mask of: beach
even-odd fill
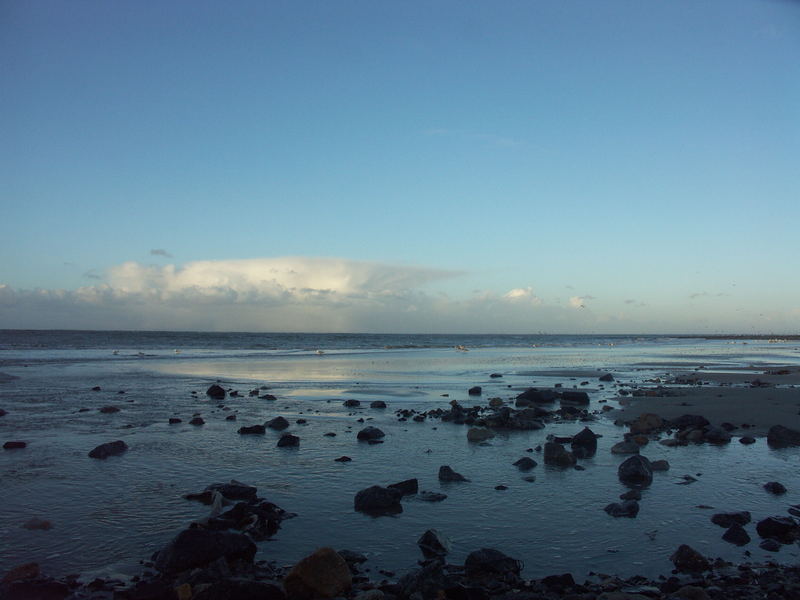
[[[754,527],[761,519],[781,515],[800,500],[796,474],[798,448],[771,448],[764,437],[774,424],[798,429],[798,353],[792,343],[730,346],[719,340],[558,339],[531,344],[472,343],[460,352],[451,338],[434,347],[402,340],[344,341],[337,347],[323,339],[298,348],[250,349],[235,341],[226,349],[174,347],[174,337],[142,349],[117,349],[94,341],[89,347],[52,350],[12,349],[3,355],[2,441],[23,440],[27,447],[2,452],[2,482],[11,492],[0,527],[9,543],[0,555],[3,573],[35,561],[43,574],[60,580],[77,572],[84,584],[97,577],[117,592],[149,577],[164,582],[164,575],[145,563],[186,528],[209,517],[210,507],[183,497],[234,479],[257,489],[257,497],[297,516],[280,520],[278,530],[254,543],[258,580],[280,582],[293,566],[322,546],[364,554],[351,595],[384,585],[386,595],[402,595],[397,582],[420,569],[418,537],[433,528],[448,540],[447,564],[463,565],[474,551],[490,546],[522,563],[516,578],[530,582],[565,572],[580,583],[606,573],[620,583],[641,575],[653,583],[676,567],[670,558],[682,543],[721,563],[796,564],[799,554],[796,542],[765,550]],[[631,436],[629,423],[644,412],[670,420],[686,415],[702,415],[714,426],[732,423],[729,442],[665,445],[680,432],[666,425],[650,432],[638,453],[652,461],[667,460],[670,470],[653,473],[652,482],[641,488],[636,517],[615,517],[603,510],[632,488],[618,478],[618,467],[630,457],[611,450]],[[359,491],[417,479],[417,491],[400,497],[400,512],[373,514],[353,509]],[[545,445],[559,441],[569,454],[573,437],[587,427],[597,436],[597,451],[566,466],[545,462]],[[751,543],[741,546],[724,541],[712,514],[749,510]],[[86,456],[94,447],[116,440],[125,441],[125,451],[102,460]],[[517,397],[532,388],[554,394],[553,399],[525,406]],[[240,429],[267,424],[278,416],[285,418],[288,427],[241,434]],[[440,481],[440,467],[449,466],[470,481]],[[384,435],[370,443],[357,437],[365,427],[378,427]],[[494,435],[478,443],[467,440],[473,426]],[[762,489],[770,481],[782,482],[788,492],[778,496]],[[50,521],[51,529],[25,529],[32,518]],[[277,447],[286,434],[297,437],[297,446]],[[526,457],[537,463],[527,471],[514,464]],[[225,393],[217,399],[206,392],[218,383]],[[424,492],[447,496],[430,502]],[[526,421],[539,408],[536,426]],[[753,445],[737,441],[752,435]]]

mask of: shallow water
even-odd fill
[[[453,541],[452,561],[481,546],[493,546],[523,561],[528,577],[568,571],[579,577],[590,571],[653,576],[670,571],[669,555],[679,543],[688,543],[705,554],[737,560],[765,558],[752,524],[746,528],[755,541],[740,549],[721,540],[723,530],[709,522],[712,512],[750,509],[755,519],[786,514],[787,506],[800,502],[797,450],[772,451],[760,439],[756,445],[698,446],[670,449],[651,443],[642,453],[650,459],[667,458],[673,467],[666,473],[656,473],[636,519],[614,519],[601,510],[627,489],[616,479],[616,466],[626,458],[610,454],[609,449],[625,432],[600,416],[590,427],[601,435],[596,458],[580,461],[586,471],[563,471],[539,465],[530,484],[511,463],[527,454],[542,464],[541,455],[525,451],[544,442],[547,434],[577,434],[583,423],[549,424],[543,431],[502,433],[485,445],[467,444],[466,427],[432,420],[424,423],[397,422],[395,409],[445,407],[450,399],[473,405],[465,390],[481,384],[483,403],[490,397],[512,398],[525,386],[561,383],[568,387],[589,379],[593,411],[616,394],[587,375],[611,368],[619,380],[639,381],[669,371],[675,365],[723,369],[738,366],[800,363],[796,345],[653,338],[608,342],[603,338],[515,347],[481,337],[482,345],[460,353],[429,336],[414,348],[383,349],[397,340],[368,338],[368,344],[341,340],[317,356],[320,339],[291,338],[262,351],[227,339],[224,349],[199,342],[175,355],[178,339],[152,334],[146,347],[138,343],[112,356],[121,338],[98,342],[42,343],[26,348],[0,337],[0,371],[15,377],[0,382],[0,406],[9,412],[0,419],[0,437],[28,441],[28,449],[0,452],[0,472],[4,509],[0,515],[0,573],[21,562],[39,561],[48,573],[136,573],[138,565],[191,521],[205,516],[208,508],[181,498],[214,482],[236,479],[258,486],[260,495],[294,513],[272,540],[259,543],[259,556],[289,565],[321,544],[357,550],[370,556],[369,566],[401,572],[412,567],[420,556],[415,541],[424,530],[435,526]],[[358,489],[418,477],[421,489],[446,492],[445,502],[430,504],[409,497],[400,516],[374,518],[354,512],[351,504]],[[278,433],[243,437],[236,433],[240,426],[264,422],[280,413],[291,421],[290,431],[301,437],[300,449],[275,448]],[[85,456],[95,445],[123,438],[131,448],[122,456],[98,462]],[[386,431],[385,444],[371,446],[355,441],[359,416]],[[225,411],[203,394],[208,385],[219,378],[246,397],[225,399]],[[440,485],[435,474],[446,463],[473,481]],[[345,409],[344,398],[387,401],[389,409]],[[55,524],[51,531],[28,531],[20,526],[31,517],[47,518]],[[790,492],[781,498],[768,495],[760,486],[771,479],[783,482]],[[270,386],[275,402],[245,396],[257,384]],[[798,546],[785,546],[774,558],[795,563],[800,553]],[[199,428],[186,424],[194,413],[201,413],[207,424]],[[123,409],[107,416],[96,409],[111,404]],[[684,473],[699,479],[690,485],[677,485]],[[345,465],[332,460],[344,453],[354,459]],[[180,416],[185,423],[168,426],[169,416]],[[239,414],[236,423],[224,420],[231,410]],[[695,508],[702,503],[716,510]]]

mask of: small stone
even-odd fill
[[[371,401],[370,408],[379,409],[383,409],[387,408],[387,403],[381,400],[377,400],[372,402]]]
[[[205,424],[205,422],[203,418],[198,416],[199,417],[193,417],[189,422],[190,425],[199,426],[201,426]]]
[[[289,422],[283,416],[278,416],[265,423],[265,426],[278,431],[283,430],[289,427]]]
[[[756,439],[750,436],[743,436],[738,439],[741,444],[748,445],[756,443]]]
[[[639,445],[632,441],[625,440],[613,445],[611,449],[611,453],[616,454],[639,454],[640,450]]]
[[[227,416],[226,416],[225,420],[228,421],[236,421],[237,419],[237,415],[235,414],[231,414]]]
[[[169,424],[178,424],[182,422],[182,419],[175,417],[171,417],[168,421]]]
[[[538,464],[537,462],[529,457],[523,457],[513,463],[513,466],[515,466],[521,471],[528,471],[536,467]]]
[[[265,434],[266,429],[264,425],[257,424],[250,426],[244,426],[239,428],[238,433],[242,435],[248,435]]]
[[[764,483],[763,488],[768,492],[775,495],[781,495],[786,493],[787,491],[786,487],[782,484],[778,482],[769,482],[765,484]]]
[[[481,395],[482,393],[482,388],[479,386],[472,386],[468,391],[468,395]]]
[[[377,440],[381,438],[385,437],[385,433],[377,427],[369,426],[358,432],[357,437],[358,440],[365,441]]]
[[[27,443],[23,441],[8,441],[3,444],[3,447],[5,450],[22,449],[26,448]]]
[[[418,494],[418,499],[423,501],[430,502],[438,502],[442,501],[447,498],[446,494],[436,492],[428,491],[423,491]]]
[[[624,517],[635,518],[639,511],[639,503],[635,500],[626,500],[621,503],[612,503],[606,506],[603,510],[613,517]]]
[[[454,482],[465,482],[469,480],[459,473],[455,472],[449,465],[444,465],[439,468],[438,477],[439,481]]]
[[[360,407],[360,401],[355,399],[348,399],[343,402],[343,406],[350,408],[353,408]]]
[[[751,513],[748,511],[738,511],[740,512],[720,513],[714,514],[711,518],[711,522],[722,527],[729,528],[734,525],[738,525],[743,526],[751,522]]]
[[[636,489],[632,489],[620,495],[619,498],[623,500],[641,500],[642,495],[640,491]]]
[[[613,382],[614,378],[612,374],[608,373],[605,374],[599,377],[599,381],[606,382]]]
[[[299,447],[300,443],[300,437],[296,436],[285,432],[277,442],[277,447]]]
[[[759,547],[766,551],[771,552],[778,552],[781,548],[781,544],[777,541],[773,539],[764,539],[759,545]]]
[[[350,457],[346,456],[342,456],[333,460],[336,462],[351,462],[352,460]]]
[[[101,408],[100,407],[99,412],[105,414],[111,414],[119,412],[120,410],[118,407],[114,406],[105,406]]]
[[[207,389],[206,394],[210,397],[217,400],[225,398],[226,393],[224,389],[220,386],[216,384],[213,384]]]
[[[101,459],[106,459],[106,458],[124,453],[128,448],[127,444],[124,441],[118,440],[116,441],[110,442],[99,445],[89,452],[88,456],[92,458]]]
[[[495,485],[495,490],[502,491],[506,490],[509,488],[505,485],[501,484],[496,486]]]
[[[668,461],[664,459],[659,460],[651,461],[650,466],[653,471],[667,471],[670,469],[670,465]]]
[[[423,533],[417,541],[417,543],[425,558],[445,557],[449,552],[451,547],[451,542],[435,529],[429,529]]]

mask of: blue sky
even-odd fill
[[[800,3],[768,0],[665,1],[564,1],[512,2],[4,2],[0,7],[0,327],[107,327],[275,330],[288,329],[418,331],[695,331],[800,332],[800,280],[797,276],[800,169]]]

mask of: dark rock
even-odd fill
[[[257,489],[256,487],[232,481],[231,483],[215,483],[206,487],[206,491],[216,491],[229,500],[255,501],[257,497]]]
[[[588,394],[582,391],[576,391],[568,390],[561,393],[561,404],[565,403],[573,405],[588,405],[590,401]]]
[[[355,399],[348,399],[343,402],[343,406],[351,408],[360,407],[360,401]]]
[[[333,598],[346,596],[352,585],[352,576],[347,562],[331,548],[318,548],[314,553],[304,558],[292,568],[283,581],[284,588],[289,598],[300,600],[310,600],[314,598]]]
[[[396,489],[386,488],[375,485],[360,491],[355,495],[354,502],[354,507],[356,511],[369,513],[402,512],[400,501],[403,495],[402,492]]]
[[[260,424],[249,426],[244,426],[239,428],[238,433],[243,435],[258,434],[265,434],[266,430],[265,426]]]
[[[173,587],[168,581],[157,579],[151,580],[142,580],[138,581],[132,586],[120,592],[114,592],[114,600],[178,600],[178,597]],[[93,588],[94,581],[87,586]],[[103,580],[94,580],[101,583]]]
[[[178,424],[182,422],[182,419],[175,417],[171,417],[168,421],[169,424]]]
[[[23,441],[8,441],[3,444],[3,449],[9,450],[14,449],[23,449],[27,447],[27,443]]]
[[[300,438],[297,436],[288,433],[284,433],[280,438],[277,443],[277,447],[299,447],[300,443]]]
[[[517,466],[519,470],[524,471],[528,471],[537,466],[537,462],[529,457],[523,457],[513,463],[513,466]]]
[[[734,525],[738,525],[743,526],[751,522],[751,514],[747,511],[738,511],[740,512],[722,513],[714,514],[711,518],[712,523],[722,527],[728,528]]]
[[[608,373],[605,374],[599,377],[599,380],[603,382],[613,382],[614,378],[612,374]]]
[[[710,569],[710,565],[707,559],[698,552],[686,544],[680,546],[670,557],[677,570],[682,572],[697,573]]]
[[[490,376],[490,378],[501,378],[502,376],[502,374],[498,373],[491,373]]]
[[[769,482],[763,485],[763,488],[768,492],[775,495],[781,495],[786,493],[787,491],[786,487],[782,484],[778,482]]]
[[[62,600],[70,594],[70,588],[64,583],[50,579],[40,579],[38,580],[27,580],[14,582],[7,586],[2,596],[3,600]]]
[[[192,418],[189,422],[190,425],[199,426],[201,426],[205,424],[205,422],[203,418],[198,416]]]
[[[101,387],[99,386],[95,386],[91,388],[91,391],[101,391]]]
[[[225,420],[228,421],[236,421],[237,419],[237,415],[235,414],[231,414],[227,416],[226,416]]]
[[[618,478],[627,485],[636,486],[649,486],[652,481],[652,470],[649,460],[643,456],[639,455],[633,455],[620,464],[618,468]]]
[[[482,388],[479,386],[474,386],[470,388],[469,387],[468,394],[471,395],[481,395],[482,393]]]
[[[705,430],[704,437],[705,441],[712,444],[722,444],[729,443],[731,439],[731,433],[720,427],[712,427]]]
[[[747,445],[756,443],[756,439],[750,436],[743,436],[739,438],[739,443]]]
[[[741,525],[734,523],[725,532],[722,537],[723,540],[738,546],[742,546],[747,544],[751,541],[750,537]]]
[[[403,496],[416,494],[418,491],[418,481],[415,477],[411,479],[405,480],[400,482],[388,485],[388,488],[393,489],[400,491]]]
[[[300,418],[296,420],[296,424],[301,424],[299,425],[307,424],[307,420],[302,418]]]
[[[119,455],[125,452],[128,448],[127,444],[124,441],[118,440],[116,441],[110,442],[99,445],[89,452],[88,456],[92,458],[105,459],[111,456]]]
[[[640,451],[640,446],[634,442],[629,440],[625,440],[614,444],[611,448],[611,453],[616,454],[638,454]]]
[[[482,548],[472,552],[466,558],[464,566],[467,577],[471,579],[489,579],[494,580],[498,578],[504,579],[506,578],[517,579],[522,569],[522,565],[521,561],[514,559],[495,549],[487,548]]]
[[[516,402],[517,406],[526,406],[533,403],[553,403],[557,397],[556,393],[550,390],[539,390],[535,388],[530,388],[516,396]]]
[[[681,430],[687,430],[702,429],[708,425],[709,425],[709,421],[701,415],[683,415],[669,422],[674,429]]]
[[[470,481],[462,475],[454,471],[449,465],[444,465],[439,467],[438,478],[440,481],[451,482],[459,482]]]
[[[771,538],[784,543],[791,543],[800,537],[800,527],[796,521],[791,517],[769,517],[758,522],[756,528],[758,535],[764,538]]]
[[[256,545],[249,537],[243,534],[202,529],[188,529],[181,532],[164,548],[157,554],[154,565],[157,570],[163,573],[172,574],[207,565],[221,557],[231,560],[243,560],[251,564],[256,551]]]
[[[636,517],[639,511],[639,503],[635,500],[626,500],[621,503],[612,503],[606,506],[603,510],[613,517],[627,517],[631,518]]]
[[[276,401],[277,397],[271,394],[264,394],[258,397],[261,399],[269,401]]]
[[[377,400],[370,403],[370,408],[378,409],[382,409],[387,408],[387,403],[381,400]]]
[[[544,464],[562,467],[569,467],[574,466],[576,461],[574,455],[566,450],[562,445],[554,442],[547,442],[544,446]]]
[[[668,461],[664,459],[659,459],[651,462],[651,467],[652,471],[656,472],[658,471],[662,472],[670,470],[670,465]]]
[[[438,502],[442,501],[447,498],[446,494],[428,491],[423,491],[418,494],[418,499],[423,501],[430,502]]]
[[[280,431],[285,429],[289,427],[289,423],[288,420],[281,416],[278,416],[265,423],[266,427],[276,430]]]
[[[436,529],[429,529],[423,533],[417,541],[417,544],[422,552],[424,557],[428,559],[433,558],[446,556],[449,552],[451,547],[450,541],[439,533]]]
[[[385,433],[377,427],[368,426],[358,432],[357,439],[364,441],[377,440],[385,437]]]
[[[251,600],[255,598],[262,600],[284,600],[286,596],[282,588],[274,583],[228,577],[218,581],[212,582],[209,586],[204,588],[199,592],[191,596],[192,600]],[[157,600],[165,600],[171,596],[160,596]],[[169,592],[174,593],[172,589],[168,588]]]
[[[120,412],[120,408],[119,408],[115,406],[109,406],[100,407],[99,412],[105,414],[113,414],[119,412]]]
[[[324,437],[335,437],[338,435],[334,432],[328,432],[324,434]]]
[[[775,448],[780,448],[792,446],[800,446],[800,431],[794,430],[781,425],[775,425],[769,429],[767,436],[767,442],[770,447]]]
[[[475,443],[479,443],[495,437],[495,434],[490,429],[482,427],[471,427],[467,432],[467,441]]]
[[[586,458],[594,456],[596,454],[597,446],[597,437],[587,426],[584,429],[572,438],[571,445],[572,452],[576,458]]]
[[[214,399],[220,400],[225,398],[226,394],[225,390],[220,386],[216,384],[212,384],[206,391],[206,395]]]
[[[350,457],[346,456],[341,456],[341,457],[334,459],[334,461],[339,462],[351,462],[352,460]]]
[[[501,484],[494,487],[496,488],[493,489],[500,491],[504,491],[508,489],[508,486]]]
[[[781,547],[781,543],[773,539],[764,539],[759,545],[759,547],[766,551],[771,552],[776,552],[780,551]]]

